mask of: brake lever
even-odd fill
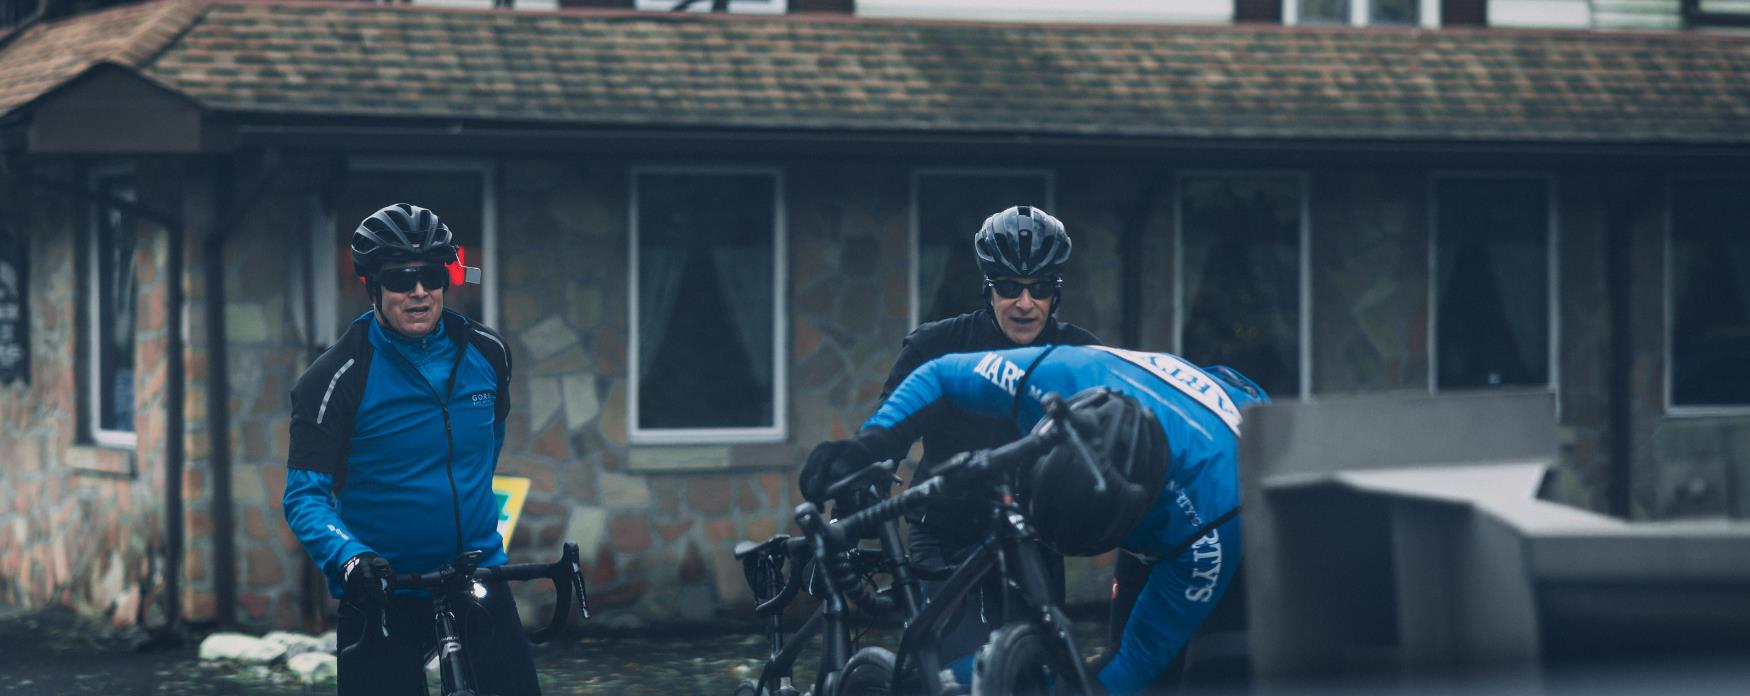
[[[548,578],[554,582],[556,599],[554,614],[547,626],[528,634],[529,641],[534,644],[542,644],[564,633],[570,627],[571,604],[575,601],[578,605],[579,615],[584,619],[590,618],[586,586],[581,571],[580,554],[576,542],[566,542],[559,560],[550,565]]]
[[[897,460],[892,459],[874,463],[834,483],[826,490],[825,495],[826,499],[835,499],[845,492],[858,489],[874,483],[884,476],[893,477],[898,465]]]

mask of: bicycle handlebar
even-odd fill
[[[398,574],[388,579],[388,589],[434,589],[447,592],[463,589],[471,582],[525,581],[548,579],[554,583],[556,599],[553,617],[541,628],[528,633],[528,639],[535,644],[545,643],[567,630],[571,624],[572,603],[576,603],[581,619],[590,618],[586,585],[581,573],[580,553],[576,542],[565,542],[559,559],[552,563],[515,564],[484,568],[475,567],[484,553],[478,550],[464,552],[453,562],[431,573]],[[378,622],[375,631],[368,625],[359,641],[344,647],[341,652],[349,653],[374,636],[383,636],[381,612],[367,612],[367,622]]]
[[[1022,464],[1036,461],[1053,442],[1059,429],[1051,429],[996,448],[958,454],[942,464],[931,478],[915,484],[902,493],[825,526],[823,531],[834,545],[843,548],[848,541],[871,533],[885,522],[897,519],[929,498],[971,480],[977,480],[993,472],[1004,472]]]

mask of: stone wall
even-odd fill
[[[1410,170],[1320,170],[1307,177],[1311,227],[1313,392],[1319,396],[1401,391],[1426,393],[1429,382],[1428,319],[1428,186],[1425,172]]]
[[[59,605],[124,626],[163,623],[166,541],[162,489],[165,481],[167,372],[165,353],[170,314],[168,304],[170,236],[162,226],[142,221],[135,224],[137,283],[135,399],[137,446],[131,449],[85,445],[79,431],[79,393],[86,381],[77,373],[85,333],[79,323],[85,312],[78,258],[85,253],[88,210],[83,202],[63,193],[19,188],[30,193],[16,220],[29,245],[31,383],[0,388],[0,488],[6,491],[0,505],[0,605],[34,607]],[[145,161],[137,168],[140,202],[159,210],[178,211],[180,200],[160,182],[175,178],[174,168],[161,161]],[[32,171],[44,181],[78,182],[83,170],[51,163]]]
[[[482,264],[499,288],[499,324],[518,366],[500,472],[533,482],[510,552],[514,563],[552,559],[561,540],[578,540],[599,622],[618,626],[746,614],[749,593],[730,549],[738,541],[793,530],[794,472],[815,442],[852,435],[873,407],[908,326],[911,162],[806,159],[775,163],[784,172],[787,272],[788,439],[779,443],[651,446],[630,443],[627,410],[629,174],[635,162],[611,157],[496,160],[497,257]],[[84,208],[65,197],[33,199],[24,228],[31,244],[32,382],[0,388],[0,605],[68,604],[119,623],[162,620],[165,525],[167,233],[144,224],[139,259],[138,446],[131,452],[77,445],[75,261],[85,223]],[[1605,251],[1612,221],[1627,220],[1633,239],[1632,376],[1636,515],[1716,514],[1745,509],[1742,461],[1750,461],[1750,417],[1671,418],[1663,406],[1663,197],[1626,206],[1627,192],[1657,190],[1654,178],[1575,173],[1558,176],[1559,377],[1566,464],[1556,479],[1558,497],[1582,505],[1603,506],[1610,477]],[[311,207],[334,174],[333,161],[290,159],[237,228],[227,231],[224,312],[236,622],[312,629],[332,620],[333,606],[286,526],[280,501],[284,489],[288,391],[311,357],[310,318],[301,309]],[[1428,169],[1341,169],[1307,171],[1312,226],[1312,382],[1315,399],[1428,389]],[[1061,317],[1121,342],[1126,303],[1136,308],[1136,348],[1173,350],[1173,171],[1140,165],[1064,165],[1057,168],[1054,211],[1075,235]],[[184,216],[187,381],[183,617],[197,622],[221,619],[218,598],[209,354],[202,238],[212,226],[219,175],[204,165],[154,159],[140,164],[143,199]],[[1073,560],[1070,566],[1071,599],[1098,602],[1106,595],[1109,557]],[[529,622],[544,619],[552,598],[537,586],[518,591]],[[1124,298],[1126,253],[1137,253],[1136,297]],[[224,176],[240,185],[259,177],[246,161]],[[345,254],[315,258],[317,282],[335,282],[326,266]],[[362,310],[347,292],[334,309],[343,318]],[[38,170],[71,181],[71,167]]]
[[[285,486],[291,387],[314,356],[309,352],[311,325],[301,309],[310,204],[326,174],[322,162],[295,160],[278,165],[280,169],[244,216],[248,222],[220,231],[226,235],[223,270],[224,322],[227,370],[230,491],[236,597],[235,620],[245,625],[314,628],[331,610],[311,563],[285,521],[281,502]],[[240,187],[262,176],[262,171],[247,169],[236,172]],[[327,258],[318,260],[326,271]],[[211,327],[203,325],[203,338]]]

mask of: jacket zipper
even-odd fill
[[[451,489],[456,555],[460,556],[464,549],[459,506],[459,489],[454,477],[454,449],[453,430],[448,405],[447,395],[452,393],[463,357],[468,345],[465,340],[457,340],[458,347],[444,395],[439,394],[414,364],[392,346],[388,352],[393,353],[406,367],[410,368],[420,384],[424,385],[438,403],[444,422],[446,441],[446,474]],[[449,327],[445,321],[442,330],[448,331]],[[421,339],[421,347],[425,347],[425,339]]]

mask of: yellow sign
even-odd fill
[[[492,485],[497,504],[498,514],[497,530],[503,539],[505,549],[508,551],[513,533],[517,523],[531,483],[530,478],[507,476],[494,476]]]

